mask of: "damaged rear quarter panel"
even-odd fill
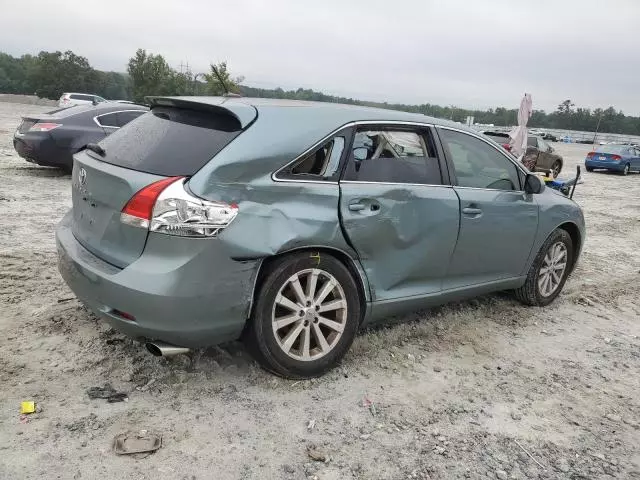
[[[274,182],[269,178],[262,181],[260,186],[241,192],[241,187],[233,185],[219,185],[226,195],[243,199],[239,201],[239,214],[232,224],[220,235],[219,240],[225,243],[234,257],[239,259],[262,258],[307,246],[324,246],[351,253],[350,248],[343,237],[338,217],[339,187],[333,183],[320,183]]]

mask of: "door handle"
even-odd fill
[[[360,203],[352,203],[347,207],[352,211],[363,211],[366,207],[364,204]]]
[[[462,209],[462,213],[466,215],[478,215],[482,214],[482,210],[478,208],[468,207]]]

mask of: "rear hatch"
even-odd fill
[[[101,154],[88,149],[74,156],[72,200],[73,204],[73,233],[77,240],[88,250],[100,258],[122,269],[137,259],[143,252],[149,230],[120,222],[121,211],[136,192],[156,181],[169,177],[181,176],[190,177],[211,160],[215,155],[240,134],[249,122],[237,116],[230,110],[213,105],[173,99],[152,99],[153,111],[140,116],[137,120],[118,130],[100,142]]]
[[[615,161],[617,162],[621,160],[621,156],[618,154],[611,153],[605,152],[595,152],[595,153],[592,158],[597,161],[602,162],[610,162]]]

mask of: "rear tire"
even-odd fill
[[[630,170],[630,164],[627,163],[624,168],[621,175],[626,176],[629,174]]]
[[[554,162],[551,168],[553,177],[554,179],[557,178],[560,173],[562,169],[562,163],[558,160]]]
[[[246,337],[247,343],[255,359],[268,371],[287,378],[303,379],[319,376],[336,366],[350,348],[359,327],[361,316],[361,301],[357,284],[346,266],[329,254],[308,251],[285,256],[271,264],[259,288]]]
[[[592,167],[586,167],[587,172],[593,172],[594,170],[594,168]]]
[[[525,305],[534,306],[546,306],[553,302],[562,290],[572,267],[574,254],[572,239],[568,232],[562,229],[555,229],[544,243],[530,268],[524,285],[515,291],[516,298]]]

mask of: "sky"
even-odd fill
[[[425,103],[482,109],[500,106],[517,108],[524,92],[531,93],[534,108],[550,111],[566,98],[586,108],[613,106],[627,114],[640,116],[640,0],[377,0],[123,0],[96,1],[92,0],[0,0],[0,50],[15,55],[67,49],[86,57],[95,69],[125,71],[127,61],[139,47],[163,55],[176,70],[187,62],[194,73],[208,71],[209,62],[227,61],[232,74],[244,76],[246,85],[265,88],[309,88],[326,93],[368,100],[420,104]]]

